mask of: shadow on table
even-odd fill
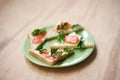
[[[88,58],[81,62],[75,65],[70,67],[60,68],[48,68],[37,65],[33,63],[32,63],[26,59],[25,58],[26,62],[31,69],[40,74],[42,72],[40,71],[45,71],[49,73],[53,73],[57,74],[64,73],[68,73],[72,72],[79,71],[84,68],[90,65],[94,60],[97,55],[97,48],[96,46],[93,52]]]

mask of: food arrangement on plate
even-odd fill
[[[49,29],[45,28],[47,27],[42,28],[38,29],[40,28],[34,30],[29,34],[28,35],[30,43],[30,47],[31,46],[29,50],[29,54],[34,57],[43,62],[51,66],[53,66],[57,64],[62,61],[63,61],[68,58],[72,55],[78,54],[75,51],[75,49],[78,49],[80,51],[82,49],[94,48],[94,43],[92,42],[87,38],[86,39],[86,34],[85,36],[83,35],[79,35],[80,31],[84,31],[84,29],[81,25],[77,24],[73,24],[66,22],[61,22],[61,23]],[[49,43],[50,44],[44,47],[45,43],[49,42],[52,41],[53,42]]]

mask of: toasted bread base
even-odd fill
[[[48,31],[47,36],[46,34],[46,39],[49,40],[50,40],[57,37],[58,35],[57,31],[56,33],[51,31]]]
[[[44,62],[50,65],[53,65],[64,59],[70,55],[74,53],[72,51],[68,53],[68,52],[61,53],[63,54],[57,58],[53,59],[51,59],[48,57],[43,55],[37,50],[30,50],[29,53],[33,56],[37,58],[43,62]]]
[[[64,43],[57,42],[53,43],[51,46],[50,44],[50,48],[76,48],[78,44],[72,44]]]

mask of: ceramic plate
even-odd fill
[[[33,63],[34,63],[41,66],[53,68],[59,68],[71,66],[79,63],[84,60],[93,52],[94,48],[79,49],[74,49],[74,54],[63,60],[56,64],[52,66],[49,65],[45,63],[34,57],[29,54],[30,46],[30,41],[28,38],[25,40],[24,47],[24,54],[27,59]],[[85,30],[81,30],[76,33],[80,35],[81,35],[89,40],[94,44],[95,44],[94,39],[90,33]],[[55,41],[57,39],[52,39],[54,40],[47,41],[43,46],[44,48],[49,49],[49,45]],[[46,26],[43,27],[46,27],[47,31],[48,30],[52,28],[56,26],[54,25],[50,25]]]

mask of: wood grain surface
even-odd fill
[[[0,80],[120,80],[120,0],[0,0],[0,54]],[[60,22],[61,21],[67,21],[73,23],[78,23],[80,24],[93,35],[94,38],[96,43],[96,47],[93,53],[87,59],[80,63],[71,67],[66,68],[56,69],[45,68],[34,64],[30,62],[24,57],[23,50],[23,45],[28,33],[33,30],[33,29],[44,25],[53,24]]]

